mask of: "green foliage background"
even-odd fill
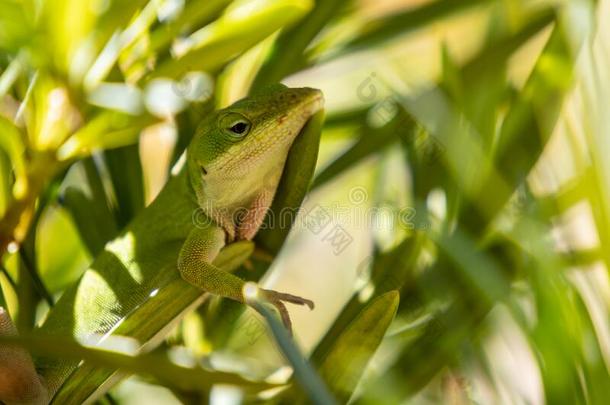
[[[607,100],[610,95],[610,30],[603,25],[610,12],[610,1],[576,0],[386,0],[382,1],[294,0],[44,0],[0,0],[0,254],[0,305],[7,305],[30,350],[86,359],[102,367],[119,368],[134,375],[99,401],[114,403],[214,403],[233,398],[238,402],[303,403],[327,401],[369,403],[604,403],[610,396],[609,280],[610,232]],[[296,221],[288,241],[276,257],[257,257],[274,263],[264,282],[316,300],[315,312],[294,310],[296,340],[309,362],[277,331],[270,333],[264,320],[238,306],[214,298],[187,317],[156,352],[138,356],[66,342],[40,342],[30,332],[62,292],[111,238],[154,198],[205,112],[227,105],[261,86],[280,81],[292,86],[321,87],[328,101],[317,171],[301,217],[323,209],[351,242],[340,250],[326,232],[316,233],[303,221]],[[243,276],[257,281],[269,266],[252,266],[239,270]],[[262,236],[258,243],[268,248],[276,243]],[[278,368],[293,365],[294,377]]]

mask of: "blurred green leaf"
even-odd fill
[[[361,129],[359,140],[345,152],[326,167],[316,176],[312,186],[314,189],[321,186],[345,171],[351,168],[364,159],[379,152],[388,147],[402,137],[408,138],[413,136],[416,125],[409,115],[405,113],[401,108],[396,115],[387,123],[381,127],[376,128],[366,125]],[[393,102],[386,99],[383,103]]]
[[[11,88],[21,73],[24,67],[22,57],[18,56],[12,60],[0,76],[0,98],[4,97]]]
[[[69,187],[64,193],[63,204],[69,211],[78,228],[79,233],[91,256],[94,257],[102,250],[105,244],[112,236],[116,235],[116,229],[114,225],[114,220],[97,200],[89,197],[82,191],[73,187]]]
[[[119,59],[121,52],[127,49],[148,33],[148,29],[155,23],[158,11],[162,2],[153,0],[148,2],[132,21],[119,33],[113,35],[85,75],[83,84],[86,89],[91,90],[97,87],[108,75]]]
[[[325,124],[325,128],[334,128],[338,127],[354,125],[364,125],[370,106],[366,106],[364,107],[334,111],[329,111],[326,120]]]
[[[309,14],[293,27],[283,31],[274,42],[270,54],[258,73],[252,86],[253,89],[258,89],[270,84],[278,82],[290,74],[306,65],[304,54],[307,47],[318,34],[332,19],[349,5],[351,1],[339,0],[316,1],[314,7]]]
[[[32,20],[28,17],[28,11],[24,6],[24,2],[15,0],[2,0],[0,3],[0,10],[3,10],[0,14],[0,49],[10,50],[15,52],[29,42],[31,33],[33,28]]]
[[[78,119],[67,87],[59,80],[49,73],[36,73],[31,80],[26,100],[25,123],[30,146],[34,149],[40,151],[47,151],[54,150],[62,144],[75,127]]]
[[[478,298],[481,304],[486,305],[491,305],[506,296],[508,289],[509,281],[505,276],[503,269],[489,256],[482,254],[472,254],[478,250],[476,245],[473,242],[473,237],[458,229],[450,236],[441,235],[433,237],[439,248],[453,263],[454,270],[460,271],[453,276],[459,276],[464,283],[468,285],[468,290],[473,292]]]
[[[7,303],[5,297],[4,298],[3,288],[0,282],[0,307],[4,308],[5,310],[7,307]]]
[[[399,302],[399,295],[397,291],[390,291],[372,300],[357,316],[336,340],[320,366],[320,374],[340,401],[344,402],[348,401],[355,389],[370,360],[377,350],[396,313]]]
[[[14,171],[15,178],[15,182],[13,186],[13,193],[16,198],[22,198],[25,194],[27,190],[26,168],[24,158],[25,147],[23,141],[23,136],[17,127],[4,117],[0,116],[0,146],[10,160]]]
[[[59,357],[74,360],[85,360],[94,364],[101,369],[121,370],[126,373],[135,373],[152,376],[163,384],[167,384],[178,389],[200,392],[209,392],[212,386],[219,384],[234,385],[251,390],[258,390],[267,389],[274,386],[263,382],[254,382],[243,378],[236,374],[207,370],[197,365],[197,360],[182,352],[182,359],[195,364],[189,367],[177,364],[166,355],[154,353],[149,354],[125,353],[115,350],[83,346],[73,341],[48,337],[26,336],[21,336],[18,338],[0,337],[1,342],[21,345],[34,354]],[[116,339],[117,344],[122,343]],[[112,344],[112,340],[108,344]]]
[[[193,0],[186,3],[183,9],[176,18],[157,28],[151,33],[151,50],[162,50],[178,37],[190,31],[195,27],[205,26],[219,16],[222,10],[230,4],[233,0]]]
[[[133,18],[137,11],[148,2],[144,0],[137,0],[126,2],[115,0],[100,2],[96,0],[49,0],[40,4],[39,24],[34,51],[42,62],[48,65],[53,70],[60,72],[65,77],[69,77],[79,85],[82,79],[95,62],[95,56],[105,45],[108,50],[107,41],[127,24]],[[160,2],[156,0],[149,2],[151,8]]]
[[[109,176],[113,186],[114,196],[116,199],[116,222],[119,229],[121,229],[129,223],[135,216],[139,212],[144,208],[145,204],[143,172],[140,158],[138,145],[132,145],[103,152]]]
[[[394,248],[386,252],[381,253],[377,252],[360,263],[358,268],[359,276],[363,279],[368,266],[370,266],[370,285],[374,288],[372,296],[367,300],[362,300],[359,292],[355,292],[335,320],[332,326],[326,331],[325,335],[316,347],[311,356],[312,361],[319,367],[340,338],[364,309],[368,302],[382,295],[394,290],[399,290],[412,283],[413,274],[416,270],[416,262],[421,253],[422,245],[424,241],[424,235],[418,232],[406,238]]]
[[[380,44],[398,36],[423,27],[436,21],[463,10],[493,2],[495,0],[437,0],[439,1],[428,2],[421,6],[392,14],[375,19],[367,23],[356,37],[347,43],[340,51],[340,55]]]
[[[0,150],[0,217],[3,217],[5,212],[7,208],[12,195],[11,189],[12,187],[10,176],[11,176],[11,165],[9,160],[3,150]]]
[[[155,122],[156,119],[147,115],[135,117],[122,113],[111,111],[102,111],[90,120],[67,140],[58,150],[58,158],[65,161],[80,157],[85,157],[95,151],[100,150],[116,148],[136,143],[142,130],[147,126]]]
[[[67,212],[59,207],[49,206],[38,223],[36,235],[36,256],[41,279],[48,290],[52,294],[62,291],[78,278],[90,260],[82,245],[77,231]],[[61,238],[56,237],[61,234]],[[89,215],[93,214],[90,210]]]
[[[537,62],[536,66],[525,87],[511,107],[503,123],[499,136],[495,161],[498,169],[508,187],[504,190],[498,190],[496,178],[487,178],[480,189],[484,196],[474,196],[471,203],[463,206],[463,218],[470,229],[483,229],[509,199],[515,188],[523,182],[534,165],[538,160],[550,135],[571,79],[570,73],[563,77],[559,82],[549,81],[545,73],[547,63],[555,63],[564,67],[572,63],[573,55],[560,29],[555,29],[544,50]],[[492,195],[485,191],[494,186],[496,191]]]
[[[241,0],[232,4],[221,17],[209,25],[192,34],[175,46],[178,57],[159,66],[152,74],[152,78],[163,76],[178,78],[188,72],[201,70],[209,72],[214,72],[237,55],[255,45],[279,29],[288,26],[304,15],[312,7],[311,0],[295,0],[261,1],[255,3],[251,0]]]

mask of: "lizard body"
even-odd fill
[[[113,240],[109,242],[76,284],[65,292],[38,331],[49,336],[68,337],[94,344],[110,333],[134,338],[145,344],[143,348],[153,347],[182,315],[201,303],[205,291],[244,303],[242,290],[244,281],[228,272],[252,252],[251,240],[259,228],[275,194],[290,147],[308,120],[323,107],[322,92],[310,88],[293,89],[280,85],[274,85],[225,109],[212,113],[202,121],[188,148],[185,166],[170,179],[153,203],[139,215]],[[80,403],[94,396],[101,380],[110,382],[112,372],[69,360],[38,358],[36,364],[41,380],[32,382],[20,399],[2,398],[2,366],[0,366],[0,398],[9,403]],[[283,301],[313,307],[310,300],[269,290],[260,290],[279,311],[286,326],[290,329],[290,320]],[[8,365],[12,361],[32,375],[32,366],[23,362],[23,352],[14,351],[14,359],[8,351]],[[14,333],[5,312],[0,311],[0,335]],[[83,397],[61,394],[70,391],[69,384],[78,384]],[[158,308],[170,301],[171,307]]]

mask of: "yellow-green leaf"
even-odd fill
[[[24,148],[22,136],[18,128],[11,122],[0,115],[0,148],[5,151],[11,162],[15,176],[15,182],[13,188],[13,193],[16,198],[19,198],[23,196],[27,190],[26,172],[24,160],[23,156]]]
[[[166,76],[171,77],[178,77],[190,71],[202,70],[207,71],[214,71],[239,54],[250,48],[279,29],[288,26],[308,12],[312,6],[312,0],[284,0],[280,1],[260,0],[236,1],[218,20],[197,31],[175,46],[174,50],[178,57],[162,65],[153,73],[152,77]]]

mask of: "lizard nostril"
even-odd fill
[[[207,175],[208,173],[206,169],[204,168],[206,167],[201,166],[201,171],[203,176]]]

